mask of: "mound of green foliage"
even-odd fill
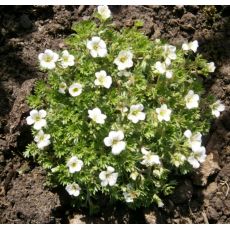
[[[143,24],[138,20],[133,28],[125,28],[118,32],[110,20],[109,10],[104,6],[103,11],[98,10],[96,17],[99,19],[82,21],[74,24],[72,29],[76,32],[66,39],[68,50],[62,52],[47,50],[38,56],[42,69],[47,69],[48,75],[46,79],[37,82],[34,94],[29,96],[28,103],[32,109],[26,123],[33,126],[33,132],[35,142],[28,145],[25,156],[32,156],[48,173],[51,184],[64,186],[69,194],[73,197],[73,203],[81,206],[88,205],[92,208],[98,197],[102,195],[113,201],[121,200],[128,203],[131,207],[148,206],[155,202],[160,207],[164,205],[160,197],[172,193],[176,183],[175,178],[199,167],[206,157],[205,148],[201,146],[201,135],[206,133],[209,129],[211,115],[224,110],[219,101],[213,104],[213,97],[203,98],[204,92],[202,85],[201,76],[207,77],[215,68],[214,63],[209,63],[200,56],[195,54],[198,45],[197,41],[183,44],[182,48],[172,46],[160,40],[152,41],[138,30]],[[108,16],[102,13],[106,11]]]

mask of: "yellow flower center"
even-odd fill
[[[120,62],[124,63],[125,62],[127,61],[127,57],[126,56],[122,56],[121,58],[120,56]]]
[[[98,50],[99,46],[97,42],[96,44],[93,45],[93,49],[96,50]]]
[[[79,89],[78,88],[74,88],[73,91],[74,93],[75,91],[75,93],[79,91]]]
[[[100,76],[98,80],[99,80],[100,84],[104,84],[105,80],[104,77]]]
[[[165,110],[161,110],[160,113],[161,116],[164,116],[166,112]]]
[[[52,61],[52,57],[50,55],[46,55],[45,54],[44,59],[46,62],[51,62]]]
[[[71,167],[75,168],[77,165],[76,161],[75,163],[74,161],[71,165]]]
[[[62,58],[64,62],[68,62],[68,56],[63,56]]]
[[[140,111],[138,110],[134,110],[133,112],[132,110],[132,115],[135,116],[137,116]]]
[[[38,115],[37,114],[34,118],[35,121],[37,122],[41,120],[41,117]]]
[[[116,145],[119,141],[120,140],[114,139],[113,138],[112,145]]]
[[[39,137],[39,142],[43,141],[45,136],[43,135]]]

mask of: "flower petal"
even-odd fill
[[[126,147],[126,143],[123,141],[119,141],[117,144],[113,145],[112,146],[112,154],[117,155],[121,153],[125,148]]]
[[[192,136],[192,132],[190,130],[186,130],[184,133],[184,136],[188,138],[190,138]]]
[[[110,137],[106,137],[105,139],[104,137],[104,144],[108,147],[112,146],[112,139]]]
[[[106,179],[106,171],[102,171],[99,175],[100,180],[102,180],[102,181]]]
[[[113,173],[109,176],[108,181],[110,186],[114,186],[115,185],[117,181],[118,173]]]
[[[35,122],[33,127],[34,127],[35,130],[40,130],[41,128],[46,126],[47,124],[46,120],[45,119],[41,119],[40,121]]]
[[[28,125],[32,125],[35,121],[34,120],[31,116],[28,116],[26,119],[26,121]]]
[[[39,114],[42,118],[46,117],[47,113],[45,110],[39,110]]]

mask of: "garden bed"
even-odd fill
[[[31,160],[25,159],[22,154],[27,144],[33,140],[30,129],[26,124],[25,119],[28,115],[29,109],[25,101],[26,96],[33,90],[34,82],[38,79],[44,78],[45,74],[38,69],[37,55],[47,48],[55,50],[65,47],[63,39],[72,33],[71,26],[73,22],[88,18],[96,6],[13,6],[1,6],[0,11],[0,116],[0,223],[152,223],[230,223],[230,193],[229,189],[230,177],[230,113],[229,108],[230,84],[230,7],[220,6],[110,6],[117,29],[124,26],[131,27],[136,19],[144,20],[144,24],[141,30],[152,39],[161,38],[167,39],[171,45],[179,45],[188,40],[198,40],[200,46],[198,50],[207,60],[215,62],[217,69],[211,78],[205,79],[204,84],[207,92],[210,92],[226,104],[226,109],[219,118],[213,121],[210,132],[203,141],[208,153],[206,161],[198,173],[181,178],[174,194],[164,200],[165,205],[162,209],[154,206],[150,209],[139,209],[134,211],[130,210],[123,204],[117,204],[111,208],[103,204],[103,212],[95,216],[89,217],[86,210],[72,210],[69,205],[69,198],[64,190],[58,188],[51,191],[45,186],[46,176],[45,172]]]

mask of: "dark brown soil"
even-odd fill
[[[174,194],[164,199],[165,205],[161,210],[154,206],[150,209],[141,209],[134,211],[128,210],[126,206],[118,204],[113,207],[105,207],[104,212],[91,218],[85,211],[71,209],[68,204],[68,197],[63,189],[49,190],[45,185],[46,178],[43,170],[30,159],[24,159],[22,153],[27,145],[32,139],[31,133],[25,122],[25,118],[28,114],[29,109],[25,101],[26,96],[33,90],[34,81],[46,75],[38,70],[37,55],[46,48],[57,50],[64,47],[63,39],[71,33],[71,26],[74,21],[89,17],[96,6],[0,6],[0,12],[0,223],[152,223],[230,223],[230,99],[230,6],[114,6],[110,6],[117,28],[124,26],[132,26],[136,19],[144,20],[143,32],[153,39],[158,38],[164,38],[174,45],[181,45],[184,41],[197,39],[200,45],[199,50],[207,59],[216,63],[217,71],[209,78],[203,81],[207,92],[211,92],[225,103],[226,109],[219,118],[212,123],[210,133],[204,140],[209,155],[205,163],[198,173],[182,178]]]

